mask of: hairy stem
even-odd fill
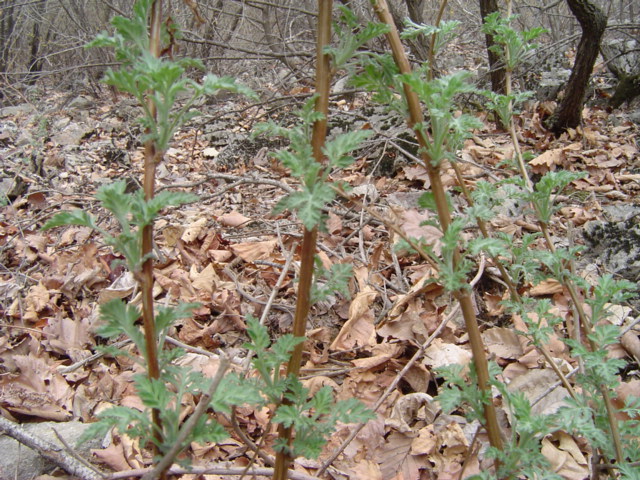
[[[142,237],[142,254],[146,259],[143,264],[140,277],[142,298],[142,312],[146,351],[147,372],[150,379],[158,379],[160,375],[157,346],[157,337],[153,305],[153,260],[151,256],[153,248],[153,224],[143,226]],[[145,200],[149,201],[154,197],[155,183],[155,171],[157,163],[161,160],[161,154],[157,148],[157,143],[152,139],[145,141],[144,150],[144,175],[143,184]],[[156,0],[152,3],[150,18],[150,39],[149,44],[152,55],[159,57],[161,49],[162,0]],[[158,445],[162,440],[162,425],[159,409],[152,409],[152,417],[155,430],[154,435]],[[151,116],[155,120],[157,113],[153,99],[147,98],[147,107]]]
[[[316,162],[322,163],[323,159],[322,148],[325,142],[326,136],[331,74],[330,69],[330,57],[324,53],[324,48],[331,42],[331,30],[332,0],[318,0],[318,19],[316,56],[317,60],[316,73],[316,92],[318,96],[315,107],[317,111],[323,114],[323,118],[314,123],[312,137],[313,154]],[[304,228],[301,256],[301,264],[295,315],[293,325],[293,336],[302,337],[306,335],[306,325],[310,307],[311,288],[315,263],[315,256],[317,240],[317,227],[310,229]],[[273,480],[286,480],[290,463],[293,459],[290,449],[291,445],[292,429],[279,424],[278,437],[289,447],[289,451],[282,450],[277,452]],[[287,375],[298,376],[302,358],[303,344],[299,343],[294,349],[287,367]]]

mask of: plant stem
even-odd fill
[[[316,91],[317,97],[315,110],[323,114],[323,118],[314,123],[311,142],[315,161],[319,163],[323,161],[322,148],[325,142],[326,136],[331,74],[330,69],[330,56],[324,53],[324,49],[331,41],[332,0],[318,0],[318,21],[316,57],[317,61],[316,72]],[[306,325],[310,307],[310,300],[313,277],[317,239],[317,227],[310,229],[304,228],[301,252],[301,263],[295,314],[293,324],[293,336],[302,337],[306,335]],[[282,450],[277,452],[273,480],[286,480],[289,466],[293,459],[291,448],[292,429],[279,424],[278,437],[289,447],[288,451]],[[299,343],[294,349],[287,367],[287,376],[298,376],[302,359],[303,344]]]
[[[491,397],[489,382],[488,362],[469,290],[464,288],[454,292],[455,298],[459,301],[469,337],[478,379],[478,387],[487,395],[488,399],[484,406],[485,424],[491,445],[495,448],[502,450],[502,440],[494,406]],[[417,128],[423,121],[423,115],[419,100],[415,92],[405,82],[404,91],[409,111],[408,123],[410,128],[415,131],[420,148],[422,162],[427,170],[442,230],[446,232],[451,220],[444,188],[441,179],[438,165],[434,165],[427,152],[426,133]],[[373,6],[374,10],[381,22],[386,23],[390,28],[387,38],[390,44],[395,61],[401,73],[406,74],[411,73],[411,68],[387,4],[386,0],[373,0]],[[460,251],[455,251],[454,256],[454,263],[458,264],[460,260]],[[500,465],[496,462],[496,471]]]
[[[153,380],[160,377],[157,347],[157,338],[153,305],[153,260],[151,256],[153,248],[153,224],[143,226],[142,237],[142,256],[147,259],[143,263],[140,278],[142,298],[142,312],[146,351],[147,371],[149,378]],[[145,200],[149,201],[154,197],[155,183],[155,171],[157,163],[161,160],[161,153],[157,151],[157,143],[152,139],[145,141],[144,150],[144,175],[143,184]],[[152,55],[159,57],[161,49],[162,0],[155,0],[151,6],[149,47]],[[152,416],[155,429],[154,436],[159,445],[162,441],[162,425],[159,409],[152,409]],[[151,115],[155,119],[157,115],[156,107],[152,99],[147,98],[147,107]]]

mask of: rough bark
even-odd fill
[[[576,59],[565,91],[565,95],[559,106],[547,123],[547,127],[557,135],[569,128],[576,128],[581,122],[586,89],[598,54],[601,41],[607,25],[607,17],[601,9],[589,0],[567,0],[567,4],[581,26],[582,34],[576,54]]]
[[[488,55],[491,83],[493,92],[501,94],[504,94],[506,90],[506,85],[505,70],[498,54],[494,52],[490,49],[495,43],[492,35],[486,33],[485,39]],[[499,11],[497,0],[480,0],[479,3],[481,15],[483,23],[485,18],[490,14]]]

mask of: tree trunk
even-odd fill
[[[546,123],[548,129],[558,135],[567,129],[577,127],[581,121],[586,89],[598,54],[601,41],[607,25],[607,18],[602,10],[588,0],[566,0],[569,7],[581,26],[582,34],[577,50],[575,62],[565,90],[565,95],[560,105]]]
[[[35,5],[33,22],[32,34],[30,42],[30,51],[28,73],[26,80],[26,84],[31,86],[35,84],[39,77],[42,69],[43,59],[41,55],[40,48],[41,35],[40,28],[40,24],[43,20],[46,9],[47,0],[42,0]]]
[[[9,63],[9,55],[11,43],[11,37],[14,31],[15,23],[14,6],[15,2],[9,2],[0,9],[0,46],[0,72],[4,73],[7,71],[7,67]]]
[[[495,43],[492,35],[486,33],[485,38],[489,62],[492,91],[499,94],[504,94],[506,90],[505,70],[498,54],[494,52],[490,49]],[[499,11],[497,0],[480,0],[479,2],[481,15],[483,23],[486,16],[492,13]]]

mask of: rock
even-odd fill
[[[608,273],[619,275],[632,282],[640,281],[640,225],[638,216],[631,216],[627,219],[604,222],[596,221],[587,223],[583,234],[588,248],[585,257],[597,259]]]
[[[79,145],[81,140],[94,131],[94,128],[84,124],[74,123],[70,123],[59,132],[52,136],[51,140],[58,145]]]
[[[4,205],[9,201],[13,201],[19,196],[26,192],[28,186],[20,176],[15,176],[13,177],[8,177],[0,178],[0,205]]]
[[[13,116],[19,116],[26,115],[32,113],[36,109],[32,105],[28,104],[20,104],[22,105],[11,106],[5,107],[0,109],[0,118],[3,118]]]
[[[71,100],[68,105],[68,108],[71,108],[79,110],[85,110],[90,109],[95,107],[95,102],[91,98],[81,95]]]
[[[39,475],[51,472],[56,467],[45,460],[36,452],[3,434],[0,438],[0,450],[2,454],[2,461],[0,461],[0,479],[31,480]],[[44,439],[59,446],[63,446],[52,429],[55,429],[70,446],[75,447],[76,441],[90,425],[75,421],[70,422],[49,422],[25,424],[23,428],[30,434]],[[91,449],[100,447],[100,440],[96,439],[77,446],[76,452],[85,458],[89,458]]]

